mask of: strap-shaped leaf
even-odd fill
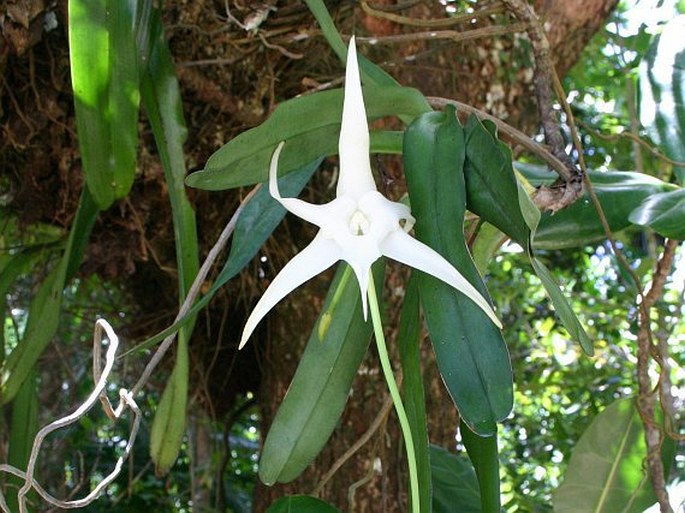
[[[286,174],[324,156],[336,154],[342,114],[342,89],[320,92],[282,102],[264,123],[239,135],[214,153],[206,163],[204,170],[192,174],[185,180],[189,186],[210,190],[221,190],[267,181],[270,158],[278,143],[287,140],[279,160],[279,175]],[[415,89],[399,87],[370,87],[363,90],[368,119],[394,115],[405,115],[412,118],[425,110],[425,98]]]
[[[499,459],[497,440],[497,435],[482,437],[474,433],[462,422],[460,428],[463,442],[475,470],[479,485],[481,507],[482,513],[500,513],[500,492]]]
[[[593,354],[592,342],[551,274],[544,265],[534,257],[532,245],[540,219],[540,213],[523,189],[517,182],[513,173],[511,150],[496,138],[496,127],[490,122],[481,122],[474,116],[470,116],[465,129],[466,135],[466,161],[465,170],[470,210],[495,226],[525,248],[535,271],[552,301],[557,315],[571,336],[587,354]]]
[[[185,168],[183,145],[187,135],[179,87],[170,53],[163,36],[159,12],[154,11],[144,31],[141,52],[147,52],[147,58],[142,61],[148,64],[142,73],[141,95],[152,129],[161,160],[170,200],[176,247],[179,285],[179,302],[183,301],[198,271],[199,261],[195,213],[186,195],[184,182]],[[189,323],[180,329],[174,369],[162,397],[159,408],[154,418],[151,433],[151,454],[158,475],[165,474],[175,462],[182,445],[185,428],[188,382],[188,341],[193,328],[194,315]]]
[[[500,331],[471,300],[448,285],[428,275],[419,274],[419,287],[422,306],[442,377],[462,417],[472,430],[483,435],[495,435],[497,422],[509,414],[513,401],[513,388],[509,355]],[[463,170],[465,154],[464,135],[452,108],[419,116],[406,130],[404,145],[405,170],[413,213],[417,219],[415,227],[417,238],[432,247],[449,261],[487,298],[487,291],[467,249],[463,229],[466,201]]]
[[[398,336],[398,341],[403,377],[403,401],[413,440],[419,485],[419,494],[420,500],[419,509],[420,513],[431,513],[431,468],[429,450],[429,441],[426,422],[425,397],[421,370],[420,339],[421,322],[420,317],[420,308],[417,276],[413,274],[406,288],[401,313]]]
[[[181,293],[181,302],[190,287],[199,267],[198,249],[195,214],[186,194],[184,181],[186,169],[183,147],[187,134],[179,85],[170,53],[163,35],[159,12],[155,11],[149,22],[148,28],[150,35],[151,48],[146,60],[148,64],[142,73],[141,96],[153,133],[162,164],[171,206],[177,253],[177,262],[179,270],[179,289]]]
[[[288,482],[296,478],[318,454],[332,433],[342,413],[354,377],[369,344],[372,328],[370,323],[363,320],[358,283],[347,263],[339,267],[329,291],[322,311],[312,332],[293,379],[266,437],[260,462],[259,475],[262,481],[269,486],[277,482]],[[383,262],[373,265],[375,283],[382,284]]]
[[[138,0],[107,0],[103,1],[69,0],[69,38],[71,69],[80,149],[87,186],[100,209],[105,209],[116,199],[124,197],[128,192],[134,179],[138,136],[137,131],[139,96],[138,55],[136,50],[134,29]]]

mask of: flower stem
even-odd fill
[[[412,513],[420,513],[420,504],[418,478],[414,445],[411,430],[394,375],[387,350],[381,319],[379,305],[372,273],[369,273],[369,278],[368,296],[376,343],[381,365],[394,405],[400,424],[406,448],[410,481]]]

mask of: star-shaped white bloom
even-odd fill
[[[277,182],[278,159],[285,142],[279,144],[272,157],[269,176],[269,193],[290,212],[320,228],[312,242],[289,262],[274,279],[251,313],[244,328],[239,347],[243,347],[261,319],[284,297],[300,285],[340,260],[346,261],[354,271],[360,286],[364,318],[367,318],[367,294],[371,265],[382,256],[386,256],[429,274],[456,288],[472,300],[501,328],[500,322],[488,302],[448,261],[435,251],[408,234],[415,221],[406,205],[388,200],[377,191],[371,170],[369,155],[369,133],[363,99],[355,46],[353,37],[348,50],[341,132],[339,142],[340,167],[336,198],[327,204],[315,205],[296,198],[281,198]]]

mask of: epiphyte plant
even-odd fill
[[[296,198],[285,198],[280,195],[277,182],[278,162],[284,141],[278,145],[272,157],[269,174],[269,192],[289,212],[321,228],[312,242],[289,262],[274,279],[254,308],[245,325],[239,347],[244,346],[259,322],[280,300],[303,283],[340,260],[346,261],[354,271],[360,287],[364,317],[367,318],[367,297],[371,265],[382,256],[386,256],[436,277],[463,293],[481,308],[499,328],[501,323],[485,298],[440,254],[408,234],[415,222],[406,204],[388,200],[377,189],[371,170],[369,154],[369,135],[354,38],[352,36],[348,49],[341,131],[339,141],[340,169],[335,199],[324,205],[314,205]]]

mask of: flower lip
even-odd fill
[[[370,220],[361,210],[357,209],[353,213],[349,220],[349,229],[352,234],[356,236],[363,236],[368,234],[370,230],[371,224]]]

